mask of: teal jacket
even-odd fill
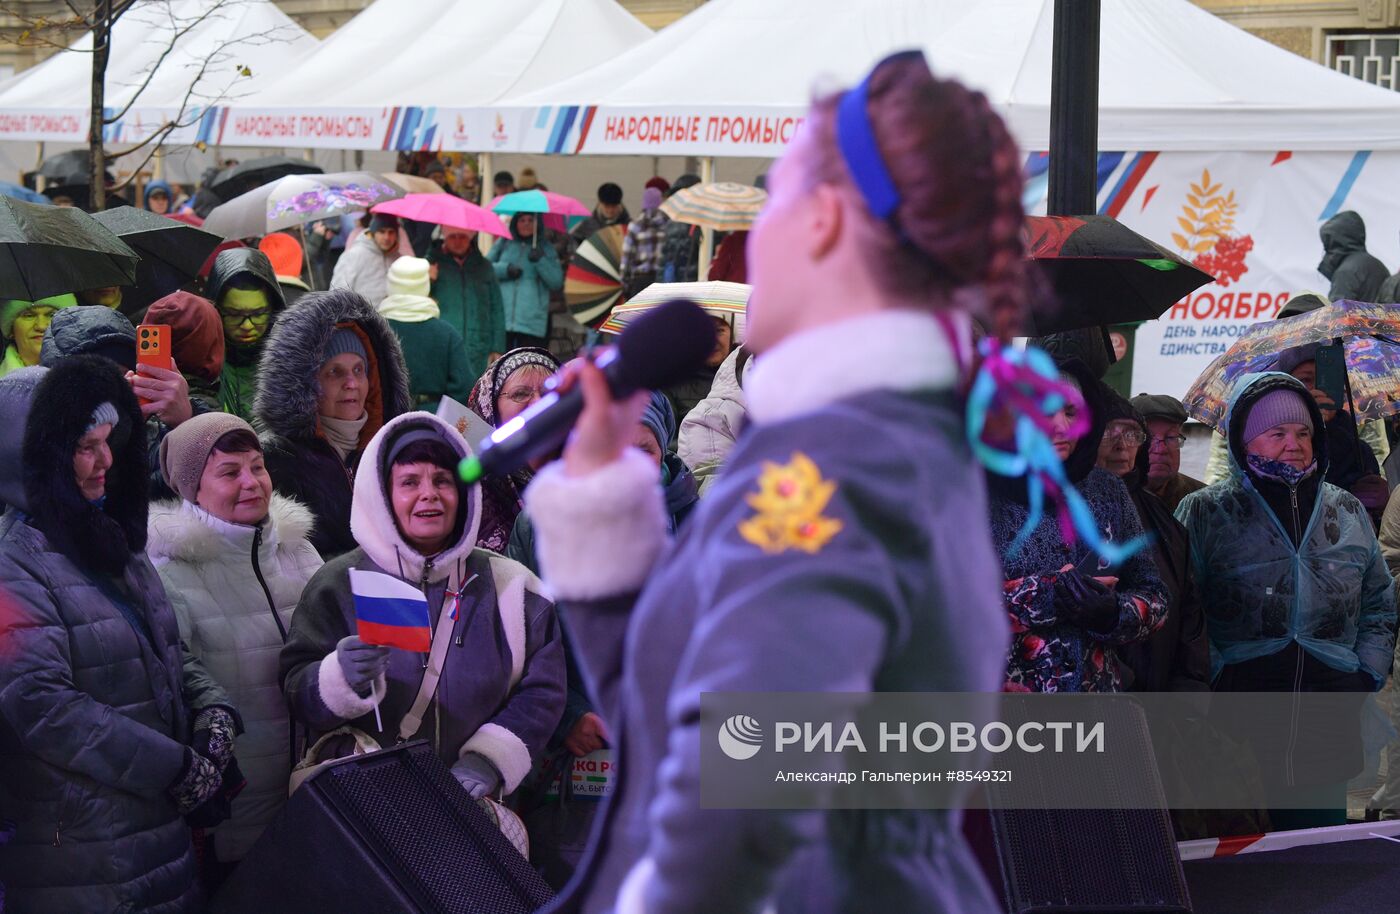
[[[435,246],[426,258],[438,268],[437,279],[432,283],[430,295],[439,305],[441,319],[450,325],[462,338],[465,344],[467,373],[473,378],[479,377],[486,371],[491,353],[502,354],[506,351],[506,331],[502,292],[493,267],[474,243],[462,263]]]
[[[505,331],[540,337],[547,335],[550,291],[562,289],[564,272],[555,249],[537,233],[532,240],[519,239],[512,220],[512,240],[496,242],[487,256],[495,268],[495,274],[500,283],[504,305]],[[510,279],[510,266],[517,266],[521,272],[518,278]],[[537,261],[530,261],[530,254],[537,249],[542,254]]]
[[[1236,386],[1227,415],[1230,473],[1227,479],[1186,496],[1175,515],[1189,532],[1191,563],[1206,616],[1215,675],[1224,666],[1274,654],[1293,641],[1325,665],[1342,672],[1366,671],[1379,689],[1390,672],[1396,625],[1395,593],[1371,521],[1358,500],[1346,491],[1325,482],[1317,484],[1310,511],[1301,515],[1299,545],[1287,530],[1292,518],[1280,518],[1241,463],[1243,424],[1249,407],[1268,391],[1291,385],[1300,391],[1313,413],[1314,428],[1322,428],[1321,414],[1301,384],[1287,375],[1273,372],[1244,376]],[[1324,436],[1316,436],[1317,479],[1323,478],[1327,465]]]

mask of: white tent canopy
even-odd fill
[[[314,48],[318,41],[268,0],[143,0],[118,19],[111,34],[111,52],[105,82],[105,107],[115,114],[128,108],[120,123],[108,127],[109,142],[139,141],[169,119],[189,124],[194,133],[200,113],[271,83]],[[46,60],[0,85],[0,138],[82,142],[87,135],[93,38],[90,32]]]
[[[505,95],[528,92],[569,77],[611,59],[645,42],[654,33],[612,0],[416,0],[378,0],[327,39],[318,50],[277,83],[232,105],[215,141],[233,145],[283,145],[338,148],[520,150],[517,138],[526,126],[522,114],[508,124],[491,108]]]
[[[530,91],[576,74],[642,43],[653,33],[612,0],[413,0],[378,0],[328,38],[284,78],[238,101],[234,108],[296,107],[377,108],[388,106],[467,106],[492,104],[506,94]]]
[[[1024,149],[1048,148],[1053,0],[862,0],[711,0],[643,45],[556,86],[514,95],[507,103],[524,107],[597,106],[591,129],[575,125],[579,151],[676,154],[777,154],[790,133],[789,120],[802,117],[815,87],[851,85],[880,57],[900,48],[922,47],[936,73],[956,77],[985,92],[1007,118]],[[1400,149],[1400,95],[1336,73],[1260,40],[1183,0],[1114,0],[1102,7],[1100,148],[1169,150]]]

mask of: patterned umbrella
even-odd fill
[[[751,285],[722,281],[708,282],[654,283],[624,303],[616,305],[607,319],[598,329],[604,333],[620,333],[630,320],[658,305],[675,298],[684,298],[693,301],[709,314],[729,320],[733,326],[735,342],[742,343],[745,336],[747,303],[752,289]]]
[[[581,242],[575,252],[567,269],[564,287],[565,301],[574,317],[583,325],[593,327],[603,320],[621,297],[622,287],[620,264],[625,228],[615,225],[602,228]]]
[[[404,190],[406,194],[446,194],[447,192],[444,188],[429,178],[395,172],[391,173],[380,173],[381,177]]]
[[[1283,351],[1304,345],[1325,344],[1337,339],[1343,340],[1349,389],[1357,420],[1383,418],[1400,412],[1400,306],[1340,301],[1304,314],[1253,325],[1226,352],[1211,363],[1191,387],[1183,402],[1189,414],[1206,424],[1217,428],[1224,420],[1233,387],[1241,376],[1273,369]]]
[[[206,217],[204,229],[229,238],[259,237],[273,231],[319,220],[367,210],[375,204],[405,196],[405,191],[377,174],[366,172],[344,172],[324,174],[290,175],[248,192],[217,207]]]
[[[661,206],[661,211],[674,221],[706,227],[719,231],[732,231],[749,230],[767,199],[767,192],[756,187],[729,182],[693,185],[676,193]]]

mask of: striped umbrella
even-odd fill
[[[602,333],[620,333],[629,321],[648,310],[671,299],[684,298],[693,301],[710,314],[728,320],[733,328],[733,338],[736,343],[742,343],[745,337],[746,309],[752,286],[745,284],[721,281],[707,282],[659,283],[652,284],[624,303],[615,306],[607,319],[599,328]]]
[[[767,199],[767,192],[756,187],[729,182],[696,185],[679,191],[661,206],[661,211],[674,221],[695,225],[720,231],[749,230]]]
[[[564,287],[565,301],[574,317],[583,325],[591,327],[606,317],[623,293],[620,264],[625,228],[619,224],[600,229],[581,242],[570,261],[566,274]]]

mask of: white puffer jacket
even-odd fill
[[[186,501],[153,504],[150,509],[148,555],[158,571],[178,618],[181,637],[214,679],[226,689],[242,716],[246,731],[237,738],[236,757],[249,784],[234,802],[232,818],[215,830],[216,854],[223,863],[240,860],[285,802],[292,762],[288,711],[278,682],[278,660],[291,615],[306,584],[323,562],[307,538],[314,522],[310,511],[292,499],[273,494],[268,519],[258,528],[225,523]]]

